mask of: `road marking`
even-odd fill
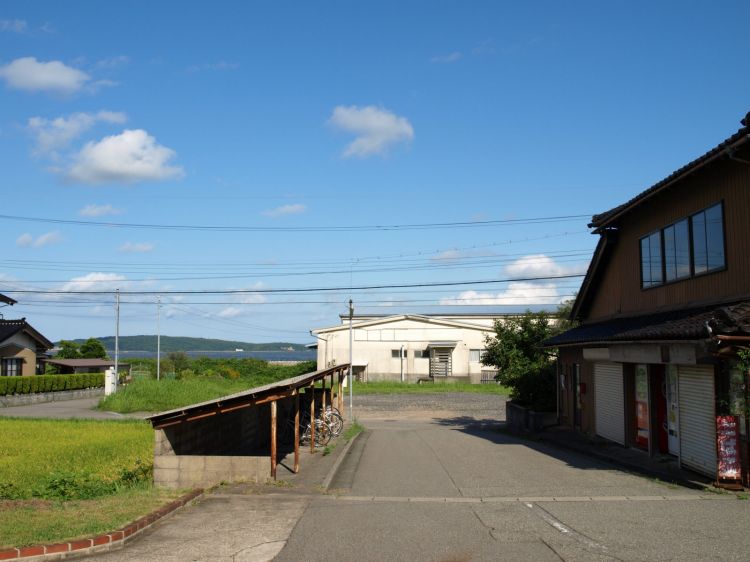
[[[563,496],[537,497],[490,496],[480,497],[436,497],[424,496],[420,497],[366,496],[338,495],[330,495],[326,496],[318,496],[322,499],[338,500],[350,502],[378,502],[382,503],[395,502],[464,504],[487,503],[521,503],[527,506],[531,506],[535,503],[614,502],[675,501],[698,501],[725,500],[734,496],[708,496],[698,495],[690,496],[686,495],[672,496],[595,496],[585,497],[575,496],[567,497]]]
[[[607,547],[578,532],[562,523],[562,522],[540,506],[535,506],[530,503],[523,503],[527,508],[531,509],[534,514],[540,518],[546,523],[561,533],[574,539],[584,545],[589,549],[603,553],[607,552]]]

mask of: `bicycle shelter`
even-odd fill
[[[155,431],[154,458],[154,484],[161,487],[178,488],[215,485],[221,482],[244,481],[264,482],[269,476],[276,480],[278,457],[292,451],[284,449],[278,438],[279,429],[293,423],[294,430],[293,446],[294,456],[294,474],[300,470],[300,416],[309,413],[310,419],[314,419],[316,410],[322,410],[335,399],[338,410],[343,411],[343,379],[350,365],[342,364],[247,390],[212,400],[158,413],[148,417]],[[310,447],[315,448],[314,432]]]

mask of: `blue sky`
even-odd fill
[[[460,310],[510,310],[538,304],[551,305],[575,291],[580,279],[415,289],[316,293],[174,296],[169,290],[308,288],[469,281],[570,274],[584,271],[596,240],[586,230],[586,219],[457,228],[332,232],[309,230],[320,227],[443,223],[590,215],[621,203],[733,133],[750,107],[745,36],[750,7],[746,2],[662,2],[527,2],[381,2],[274,2],[198,3],[4,2],[0,8],[0,167],[3,171],[1,215],[74,221],[309,229],[300,231],[217,232],[102,227],[0,218],[0,289],[20,302],[2,311],[6,318],[24,316],[52,339],[113,334],[112,295],[13,293],[13,289],[164,291],[162,333],[263,341],[310,341],[308,330],[334,323],[351,293],[359,312],[427,311],[438,305]],[[121,334],[155,333],[155,305],[155,296],[123,296]]]

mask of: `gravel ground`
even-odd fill
[[[462,393],[422,393],[418,394],[377,394],[354,396],[354,416],[359,419],[430,419],[465,418],[469,421],[497,422],[505,420],[505,403],[508,398],[502,395]],[[344,403],[348,410],[348,396]]]

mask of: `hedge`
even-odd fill
[[[104,386],[104,373],[83,373],[81,374],[51,375],[0,377],[0,395],[25,394],[92,388]]]

